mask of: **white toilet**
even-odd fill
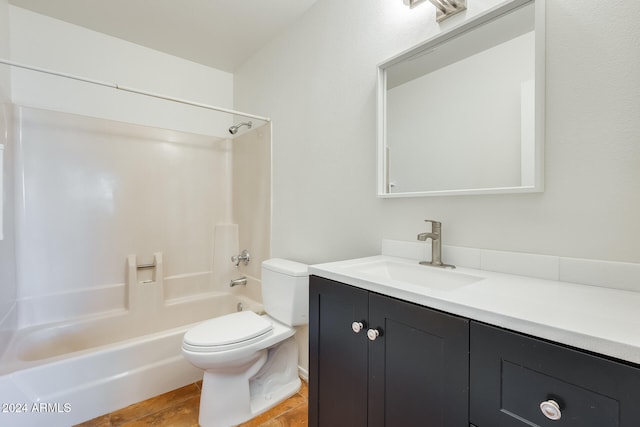
[[[269,409],[298,391],[301,384],[298,374],[298,348],[293,336],[295,332],[292,326],[308,324],[308,280],[307,265],[281,259],[273,259],[262,262],[262,294],[266,315],[259,315],[250,311],[241,311],[206,321],[188,330],[183,339],[182,351],[186,359],[196,366],[205,370],[200,403],[199,424],[203,427],[227,427],[242,423]]]

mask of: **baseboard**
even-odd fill
[[[309,377],[308,370],[299,366],[298,365],[298,369],[300,378],[307,382],[309,381]]]

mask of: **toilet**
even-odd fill
[[[182,353],[191,364],[204,370],[200,404],[199,423],[202,427],[225,427],[238,425],[269,409],[297,392],[302,384],[298,375],[298,348],[293,336],[295,332],[294,326],[308,324],[308,280],[307,265],[283,259],[270,259],[262,263],[262,291],[265,314],[259,315],[251,311],[242,311],[208,320],[188,330],[183,338]]]

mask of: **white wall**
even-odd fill
[[[128,308],[125,294],[127,256],[134,253],[139,264],[151,264],[155,252],[163,253],[164,298],[175,299],[218,290],[222,284],[213,282],[214,232],[215,225],[231,223],[231,148],[228,140],[171,131],[19,106],[15,114],[20,132],[18,145],[16,206],[17,254],[19,321],[21,327],[103,311]],[[146,278],[153,279],[150,270],[140,270],[134,284]]]
[[[10,52],[9,9],[8,0],[0,0],[0,57],[9,58]],[[0,99],[5,103],[10,97],[10,76],[9,67],[0,64]]]
[[[271,187],[271,124],[269,123],[261,127],[248,131],[233,139],[232,146],[233,153],[232,174],[232,210],[233,222],[238,224],[239,234],[239,250],[247,249],[251,255],[251,261],[246,267],[241,264],[239,274],[247,275],[252,278],[261,279],[261,261],[270,258]],[[261,300],[261,292],[255,282],[251,281],[247,289],[255,299]]]
[[[228,108],[233,107],[233,75],[228,73],[156,51],[20,8],[10,5],[11,59],[16,62],[76,75],[104,82],[137,88],[146,91]],[[223,136],[233,120],[228,115],[123,92],[113,89],[20,69],[14,69],[12,77],[13,101],[18,104],[184,131]]]
[[[0,167],[3,175],[3,186],[0,190],[0,196],[3,202],[3,215],[1,215],[4,239],[0,241],[0,354],[2,353],[12,332],[16,325],[16,311],[14,310],[17,291],[15,272],[15,261],[13,219],[13,170],[12,166],[13,152],[13,146],[9,137],[11,131],[10,124],[9,111],[7,107],[10,100],[10,73],[8,67],[0,66],[0,144],[5,145],[4,158],[4,167]],[[7,0],[0,0],[0,56],[9,57],[9,9]]]
[[[379,253],[380,238],[415,240],[417,233],[425,231],[424,218],[442,220],[445,244],[596,259],[640,262],[640,120],[640,57],[638,52],[640,1],[624,2],[614,8],[598,0],[547,0],[547,105],[545,193],[536,194],[399,199],[379,199],[375,197],[375,105],[376,65],[435,34],[439,27],[434,21],[434,8],[426,2],[411,10],[399,0],[363,3],[355,0],[321,0],[291,28],[260,51],[235,73],[236,108],[267,114],[273,118],[273,255],[312,263]],[[498,3],[498,1],[472,1],[462,20]],[[444,29],[458,18],[443,22]]]

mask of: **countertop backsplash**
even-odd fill
[[[552,280],[631,291],[640,292],[640,264],[634,263],[604,261],[515,252],[501,251],[476,248],[442,245],[442,260],[447,263],[462,267],[530,277],[541,279]],[[387,239],[383,239],[381,246],[381,255],[383,255],[419,260],[431,260],[431,243],[413,242]]]

